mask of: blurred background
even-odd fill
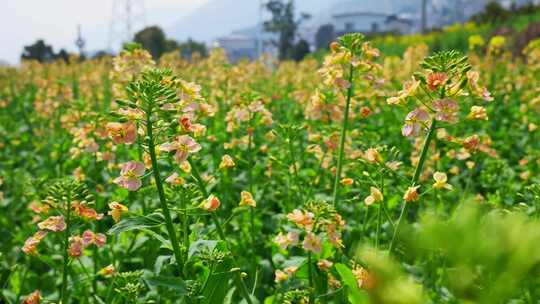
[[[17,65],[21,59],[33,59],[45,61],[68,58],[70,54],[77,54],[86,59],[115,54],[124,43],[134,41],[140,43],[158,59],[164,52],[177,51],[188,59],[195,53],[205,56],[210,48],[220,47],[225,49],[230,60],[234,62],[243,58],[254,59],[264,53],[270,53],[282,59],[292,59],[299,60],[311,53],[323,52],[334,38],[347,32],[362,32],[369,36],[377,46],[387,53],[399,53],[415,39],[426,43],[434,50],[449,48],[467,50],[470,35],[491,36],[500,35],[509,37],[517,51],[530,40],[540,36],[540,17],[539,0],[359,0],[123,0],[100,0],[84,1],[62,0],[19,0],[15,1],[3,1],[0,13],[0,24],[4,30],[0,38],[0,65]]]

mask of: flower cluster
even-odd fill
[[[106,126],[107,131],[114,144],[119,145],[123,144],[127,145],[136,144],[145,151],[143,157],[145,162],[137,161],[128,161],[122,165],[120,175],[113,181],[118,185],[131,191],[136,191],[141,187],[146,167],[152,167],[152,162],[149,153],[149,149],[155,149],[157,154],[167,152],[174,152],[174,159],[180,167],[189,167],[188,160],[189,156],[200,151],[203,147],[194,139],[205,134],[206,127],[202,124],[197,122],[201,117],[214,115],[213,107],[205,103],[201,95],[201,88],[197,85],[177,78],[171,75],[170,71],[148,70],[139,80],[133,81],[127,87],[127,96],[130,101],[117,101],[119,107],[114,114],[121,122],[109,122]],[[148,96],[144,99],[139,98],[143,86],[154,91],[150,101]],[[152,142],[138,140],[139,136],[152,134]],[[176,178],[170,178],[172,182]],[[167,132],[163,132],[166,128]]]
[[[47,235],[49,233],[57,233],[62,232],[71,234],[74,230],[70,229],[76,221],[89,222],[101,220],[103,218],[103,214],[98,213],[94,208],[90,207],[92,203],[91,199],[85,186],[73,181],[61,181],[52,186],[47,197],[41,204],[34,202],[29,207],[36,213],[40,215],[48,215],[47,219],[42,220],[37,223],[38,231],[32,236],[26,240],[22,248],[23,252],[29,255],[38,255],[38,246]],[[95,233],[87,229],[80,235],[69,235],[70,244],[69,251],[71,257],[80,257],[84,248],[92,244],[102,247],[106,241],[105,235],[101,233]],[[71,200],[67,200],[66,193],[71,197],[77,199]],[[49,215],[49,214],[54,212],[58,215]]]
[[[419,104],[407,114],[402,130],[403,135],[409,137],[419,136],[423,130],[428,129],[433,121],[437,121],[452,124],[459,122],[460,104],[459,100],[468,95],[467,90],[472,95],[487,101],[493,100],[488,90],[479,84],[479,73],[471,70],[471,66],[467,63],[467,58],[454,51],[438,53],[424,60],[421,65],[425,70],[421,73],[416,73],[412,81],[404,83],[404,88],[397,95],[387,99],[387,104],[405,106],[409,100],[413,100]],[[473,105],[467,117],[474,120],[487,120],[488,116],[484,107]]]
[[[274,243],[282,250],[286,250],[291,247],[300,246],[307,252],[317,255],[321,254],[323,247],[326,243],[340,250],[343,246],[341,238],[341,232],[345,226],[345,222],[332,206],[323,202],[308,202],[304,208],[294,210],[287,215],[288,221],[294,225],[289,231],[279,233],[274,239]],[[276,270],[276,281],[280,282],[286,280],[295,272],[290,269],[285,268],[284,270]],[[321,269],[329,268],[332,262],[322,259],[317,263]]]

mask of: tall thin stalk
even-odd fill
[[[378,250],[379,246],[380,236],[380,231],[382,223],[382,210],[384,206],[384,197],[382,201],[378,204],[377,224],[376,237],[375,246]],[[381,174],[380,188],[381,193],[384,193],[384,170],[379,174]]]
[[[61,299],[62,304],[68,304],[68,293],[67,288],[68,282],[69,260],[69,243],[71,220],[71,190],[65,202],[66,210],[66,227],[64,231],[64,244],[63,261],[62,280],[62,284],[60,293]]]
[[[253,116],[252,114],[249,121],[248,134],[248,167],[249,165],[248,172],[248,187],[251,194],[253,194],[253,165],[254,167],[253,159],[253,133],[252,124]],[[250,207],[250,220],[251,234],[250,232],[251,240],[251,246],[253,250],[251,259],[253,272],[256,270],[256,254],[255,249],[256,251],[255,240],[255,221],[254,208]]]
[[[346,103],[343,121],[340,138],[339,148],[338,155],[338,160],[333,192],[333,206],[338,202],[340,179],[342,170],[343,161],[344,147],[348,125],[350,102],[354,91],[354,87],[353,83],[354,79],[354,70],[351,62],[349,70],[349,87],[347,93]]]
[[[202,193],[204,197],[208,197],[210,195],[209,194],[203,181],[198,170],[197,166],[195,166],[194,162],[188,159],[188,163],[189,162],[192,169],[193,176],[195,179],[198,185],[199,189]],[[227,242],[226,236],[225,235],[220,224],[219,219],[215,213],[216,212],[211,212],[211,217],[213,222],[216,227],[216,229],[221,240]]]
[[[299,192],[300,198],[300,199],[303,203],[304,199],[302,184],[299,177],[298,170],[295,153],[293,142],[294,136],[292,136],[289,132],[288,141],[288,146],[292,164],[293,166],[293,171],[295,179],[295,182]]]
[[[192,161],[188,159],[192,169],[193,175],[198,185],[201,192],[203,193],[204,197],[208,197],[208,192],[200,175],[198,169]],[[243,296],[247,303],[252,304],[252,301],[249,295],[249,292],[241,276],[239,268],[236,279],[238,286]],[[218,217],[215,212],[211,212],[211,217],[220,238],[223,241],[229,246],[225,235],[223,231]]]
[[[181,205],[184,212],[183,214],[182,223],[183,238],[184,246],[186,249],[185,254],[184,261],[187,261],[188,257],[188,251],[190,246],[189,233],[189,222],[186,198],[184,192],[181,192]]]
[[[177,266],[180,276],[182,276],[182,258],[180,249],[179,245],[170,213],[167,203],[162,181],[160,176],[160,172],[157,160],[155,148],[155,142],[153,134],[153,126],[151,116],[152,111],[148,111],[146,119],[146,124],[148,143],[148,148],[151,160],[153,174],[157,189],[161,208],[164,214],[167,231],[172,244],[174,254],[176,261]]]
[[[434,117],[431,121],[431,125],[425,138],[421,152],[420,158],[415,170],[413,177],[411,181],[410,187],[414,187],[417,183],[424,166],[425,161],[427,157],[427,153],[430,145],[433,138],[434,131],[436,128],[436,121]],[[394,248],[397,235],[401,226],[401,223],[403,218],[407,212],[408,206],[407,202],[403,201],[401,212],[395,227],[393,235],[392,240],[389,247],[390,254]]]
[[[309,284],[310,288],[309,293],[310,302],[308,303],[313,303],[314,297],[314,282],[312,266],[312,253],[310,252],[308,252],[308,276]]]
[[[242,277],[242,274],[239,269],[236,271],[236,275],[235,277],[237,284],[237,286],[241,293],[243,297],[246,301],[249,304],[253,304],[253,302],[250,295],[246,285]]]

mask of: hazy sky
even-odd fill
[[[55,51],[64,48],[72,51],[76,50],[74,43],[77,32],[77,25],[81,24],[83,36],[86,40],[86,50],[92,51],[106,48],[109,40],[109,26],[111,19],[112,8],[114,0],[0,0],[0,26],[2,30],[0,34],[0,59],[13,64],[17,63],[24,46],[33,43],[40,37],[53,46]],[[145,17],[147,25],[157,24],[165,28],[208,0],[145,0],[144,4],[146,11]]]

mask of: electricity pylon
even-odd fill
[[[79,53],[80,58],[83,58],[84,55],[84,51],[85,41],[82,36],[81,30],[81,26],[79,25],[78,24],[77,31],[77,38],[75,41],[75,45],[77,46]]]
[[[132,41],[135,30],[138,30],[145,26],[146,20],[146,16],[144,0],[113,0],[109,34],[108,48],[111,51],[127,42]]]

